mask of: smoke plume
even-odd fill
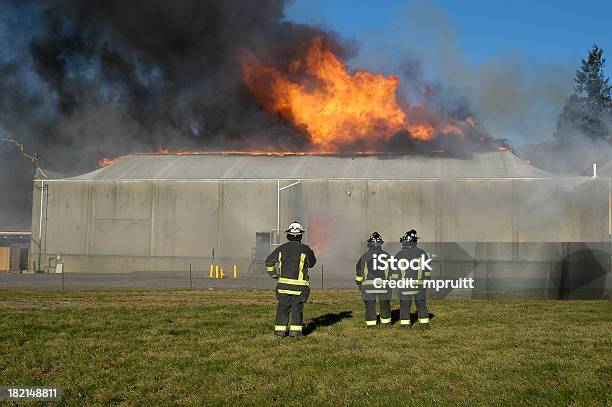
[[[92,170],[101,157],[156,149],[221,148],[225,149],[254,148],[264,145],[280,149],[302,145],[305,137],[262,111],[243,85],[239,59],[246,48],[271,61],[281,61],[293,57],[296,45],[322,34],[320,29],[283,21],[284,0],[167,1],[67,0],[35,1],[0,0],[0,38],[3,45],[0,51],[0,138],[18,139],[31,152],[41,152],[41,166],[68,173]],[[0,224],[28,225],[28,191],[31,187],[32,170],[10,143],[0,143],[0,184],[3,190],[0,206]],[[346,57],[351,48],[343,45],[332,35],[326,34],[341,56]]]
[[[549,139],[555,131],[555,124],[566,98],[572,91],[572,79],[578,60],[564,60],[560,61],[526,55],[519,50],[500,50],[477,63],[472,62],[461,46],[455,25],[447,13],[432,0],[416,0],[401,10],[383,29],[371,29],[359,35],[370,39],[353,61],[357,65],[369,69],[388,72],[403,72],[404,85],[413,94],[415,88],[427,89],[426,82],[433,83],[440,89],[433,89],[445,98],[461,98],[476,114],[478,120],[493,136],[510,139],[514,147]]]

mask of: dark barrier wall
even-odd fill
[[[493,296],[497,297],[502,292],[512,292],[521,297],[560,299],[606,298],[610,294],[612,249],[609,242],[601,243],[567,242],[559,243],[480,243],[425,243],[420,245],[435,258],[433,278],[454,279],[469,277],[474,279],[475,289],[470,292],[470,298],[487,298]],[[443,290],[435,294],[440,298],[445,298],[450,294],[450,290]]]

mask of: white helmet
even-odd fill
[[[301,224],[297,222],[294,222],[289,225],[289,227],[286,232],[290,235],[295,236],[299,236],[303,235],[305,231]]]

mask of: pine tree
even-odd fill
[[[586,60],[582,58],[580,68],[576,72],[574,80],[576,84],[574,89],[575,93],[568,97],[557,123],[557,131],[554,137],[570,145],[577,135],[583,135],[594,140],[606,140],[612,142],[611,134],[612,130],[612,87],[609,82],[609,78],[605,77],[604,70],[606,61],[603,55],[603,50],[594,43]]]
[[[576,84],[575,91],[581,96],[585,96],[587,102],[606,110],[612,108],[612,86],[609,82],[609,78],[605,78],[604,69],[606,61],[603,57],[603,49],[599,48],[596,44],[593,44],[588,56],[587,60],[582,59],[580,69],[576,71],[575,80]]]

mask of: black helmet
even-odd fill
[[[416,230],[412,229],[411,230],[407,232],[400,238],[400,242],[403,244],[410,243],[417,243],[418,238]]]
[[[375,233],[372,233],[368,240],[367,239],[368,246],[373,247],[379,247],[383,245],[384,243],[382,236],[377,232],[373,232]]]

